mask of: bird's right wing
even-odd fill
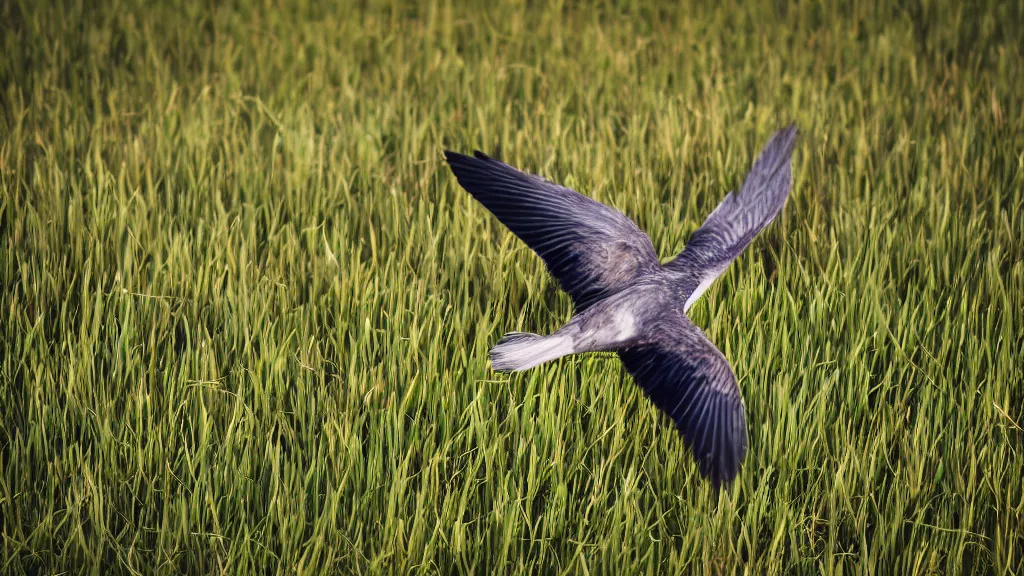
[[[619,351],[619,355],[627,370],[657,408],[672,418],[699,466],[700,473],[716,487],[730,483],[738,473],[747,451],[747,433],[744,403],[734,375],[725,357],[682,312],[668,314],[647,331],[651,338],[637,346]]]
[[[579,312],[591,304],[622,289],[638,276],[659,270],[660,263],[649,238],[634,222],[620,212],[570,189],[524,172],[478,152],[471,157],[446,150],[445,157],[460,185],[491,212],[509,229],[543,259],[548,269],[574,301]]]
[[[685,268],[698,271],[700,285],[687,302],[687,307],[700,295],[780,212],[789,194],[792,179],[790,163],[797,134],[796,126],[792,125],[777,132],[764,147],[738,193],[730,191],[689,240],[684,249],[673,261],[665,265],[668,270]]]

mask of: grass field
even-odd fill
[[[209,10],[201,3],[0,2],[0,573],[428,573],[1024,574],[1024,43],[1022,2],[923,2],[904,9],[871,2],[776,2],[756,8],[730,0],[658,7],[638,2],[453,2],[251,3]],[[703,481],[671,424],[621,372],[614,355],[572,357],[511,377],[490,372],[486,352],[507,330],[554,331],[572,312],[538,258],[456,185],[440,152],[480,148],[620,208],[646,230],[664,260],[674,255],[725,193],[739,184],[767,135],[791,120],[800,126],[792,195],[782,214],[690,312],[733,365],[746,400],[750,450],[736,484],[717,495]]]

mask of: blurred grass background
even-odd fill
[[[1002,2],[703,2],[239,2],[231,4],[14,0],[0,4],[0,525],[2,573],[475,573],[1024,574],[1024,222],[1024,2]],[[793,193],[783,213],[691,312],[733,364],[746,400],[751,451],[733,490],[716,494],[701,482],[680,438],[608,355],[569,358],[511,378],[488,371],[486,352],[506,330],[553,331],[572,310],[534,255],[461,190],[442,162],[441,149],[482,149],[616,206],[637,221],[668,260],[727,191],[738,185],[767,135],[791,120],[800,126]]]

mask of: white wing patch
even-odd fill
[[[619,308],[614,313],[612,330],[613,330],[612,340],[620,342],[627,340],[636,335],[636,319],[632,312],[627,309]]]
[[[715,281],[724,272],[727,266],[717,270],[713,270],[704,277],[688,298],[684,304],[684,312],[686,312]]]

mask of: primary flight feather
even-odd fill
[[[648,236],[622,213],[568,188],[524,172],[476,151],[471,157],[446,150],[445,157],[459,184],[543,259],[549,271],[571,297],[577,310],[568,323],[549,336],[515,332],[505,335],[489,353],[493,369],[501,371],[521,371],[570,354],[595,351],[616,351],[628,372],[656,406],[672,418],[698,464],[701,474],[717,487],[731,482],[738,473],[747,451],[747,434],[744,404],[732,370],[724,356],[687,317],[686,311],[728,266],[780,212],[791,188],[791,158],[797,134],[795,125],[775,133],[760,154],[738,192],[730,192],[693,235],[676,259],[662,266]]]

